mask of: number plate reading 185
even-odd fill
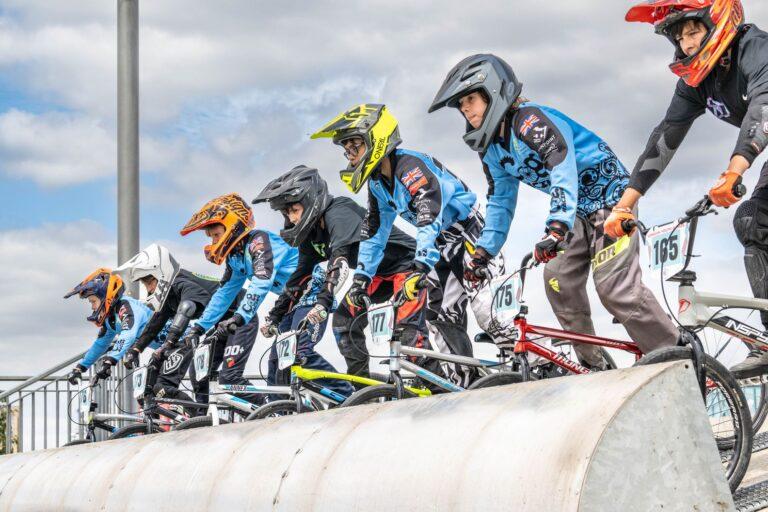
[[[133,392],[134,398],[141,398],[143,395],[145,390],[147,373],[148,370],[147,367],[143,367],[135,372],[133,375]]]
[[[276,343],[276,348],[278,356],[278,368],[283,369],[287,368],[294,364],[296,351],[297,337],[296,331],[289,331],[278,335]]]
[[[652,271],[659,272],[663,271],[663,279],[667,279],[684,269],[689,239],[689,222],[680,226],[675,222],[653,227],[646,235],[646,243],[649,253],[649,265]]]
[[[500,276],[494,279],[491,284],[493,318],[502,325],[511,324],[520,310],[519,296],[520,292],[520,277],[518,273],[513,275]]]
[[[208,376],[208,373],[210,361],[210,346],[207,344],[202,344],[194,351],[194,367],[196,374],[196,379],[200,380]]]
[[[372,336],[372,342],[376,345],[389,343],[392,337],[394,325],[394,309],[391,304],[385,303],[386,304],[371,307],[367,314]]]

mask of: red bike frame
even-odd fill
[[[589,369],[548,348],[542,346],[529,339],[528,335],[536,335],[590,345],[594,345],[626,351],[635,355],[636,361],[644,354],[634,342],[617,340],[567,331],[529,324],[523,315],[516,317],[514,322],[518,335],[514,348],[514,352],[523,356],[530,352],[535,354],[547,360],[568,371],[578,374],[586,374],[591,372]]]

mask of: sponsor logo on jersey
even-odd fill
[[[530,131],[540,120],[535,114],[531,114],[524,120],[521,126],[521,134],[525,137]]]
[[[259,236],[254,237],[251,242],[249,246],[250,251],[252,254],[256,254],[260,253],[264,251],[265,243],[264,237],[261,235],[257,235]]]
[[[707,108],[715,116],[720,119],[724,119],[730,117],[730,112],[726,105],[722,102],[716,100],[710,97],[707,100]]]
[[[402,182],[407,188],[410,194],[413,195],[417,193],[422,186],[426,186],[428,184],[428,180],[418,166],[403,175]]]
[[[533,142],[537,145],[541,145],[544,141],[547,135],[548,130],[548,126],[539,126],[534,128],[533,129]]]

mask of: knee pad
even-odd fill
[[[756,245],[768,249],[768,202],[760,199],[752,198],[740,204],[735,213],[733,220],[733,224],[735,232],[740,243],[745,247]]]

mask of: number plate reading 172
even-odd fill
[[[519,296],[521,288],[521,283],[519,274],[501,276],[494,279],[491,284],[493,318],[502,325],[508,325],[512,323],[520,310]]]
[[[145,390],[147,373],[148,371],[147,367],[143,367],[135,372],[133,375],[133,392],[134,398],[141,398],[143,395]]]
[[[276,342],[276,348],[278,356],[278,368],[282,370],[289,367],[294,364],[296,351],[297,339],[297,335],[296,331],[289,331],[278,335]]]
[[[377,345],[389,343],[393,335],[394,323],[394,307],[390,304],[385,304],[371,307],[367,314],[371,332],[373,344]]]
[[[196,375],[196,379],[200,380],[208,376],[208,373],[210,361],[210,346],[207,344],[202,344],[194,351],[194,367]]]
[[[654,227],[646,233],[646,243],[649,253],[649,266],[653,272],[663,272],[663,279],[668,279],[684,269],[689,240],[689,222],[679,226],[677,221]]]

